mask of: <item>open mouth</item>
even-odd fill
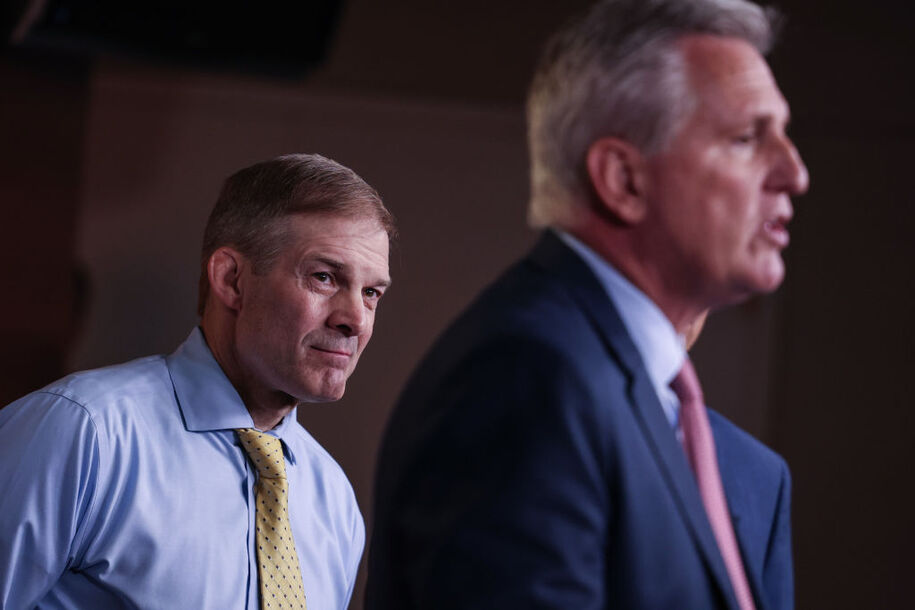
[[[763,226],[763,231],[766,238],[775,246],[781,248],[787,247],[790,241],[790,236],[787,228],[788,218],[779,217],[765,222]]]

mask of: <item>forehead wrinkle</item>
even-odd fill
[[[305,256],[306,260],[312,260],[323,263],[328,266],[336,270],[343,269],[349,266],[342,261],[328,257],[325,255],[319,255],[312,257]]]

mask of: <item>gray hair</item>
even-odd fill
[[[614,136],[625,139],[649,155],[662,150],[693,106],[682,57],[674,44],[682,35],[707,34],[741,38],[765,55],[774,41],[775,12],[744,0],[602,0],[570,22],[549,40],[534,76],[527,99],[528,137],[531,165],[531,199],[528,219],[534,227],[561,223],[572,205],[586,205],[592,197],[584,161],[589,145],[601,137]]]
[[[201,256],[201,270],[198,294],[198,313],[202,316],[209,290],[207,264],[210,257],[221,246],[232,246],[251,261],[254,272],[258,274],[267,273],[280,253],[288,246],[289,236],[284,218],[294,214],[332,214],[346,217],[375,219],[393,242],[397,233],[394,218],[384,205],[378,193],[352,170],[332,160],[316,154],[289,154],[252,165],[233,174],[225,182],[205,228]]]

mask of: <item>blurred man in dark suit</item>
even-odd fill
[[[528,97],[533,224],[547,229],[533,251],[492,285],[436,343],[407,386],[389,424],[379,463],[368,591],[368,609],[593,608],[791,608],[793,603],[788,470],[781,458],[704,405],[698,381],[684,349],[684,337],[702,312],[775,290],[785,275],[781,252],[788,245],[791,197],[807,190],[808,174],[786,131],[790,112],[763,57],[772,39],[769,13],[745,0],[609,0],[595,5],[551,39]]]

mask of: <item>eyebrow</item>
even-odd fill
[[[313,259],[324,264],[336,271],[344,269],[348,266],[347,265],[336,259],[319,256]],[[392,280],[388,279],[381,279],[368,283],[372,286],[387,288],[392,284]]]
[[[780,124],[786,128],[791,123],[792,117],[791,109],[787,101],[782,97],[781,108],[775,111],[763,110],[754,113],[754,115],[757,119],[764,118],[773,123]],[[779,111],[783,109],[783,113]]]
[[[343,269],[346,265],[342,262],[338,260],[321,256],[319,256],[313,259],[330,267],[335,270]]]

